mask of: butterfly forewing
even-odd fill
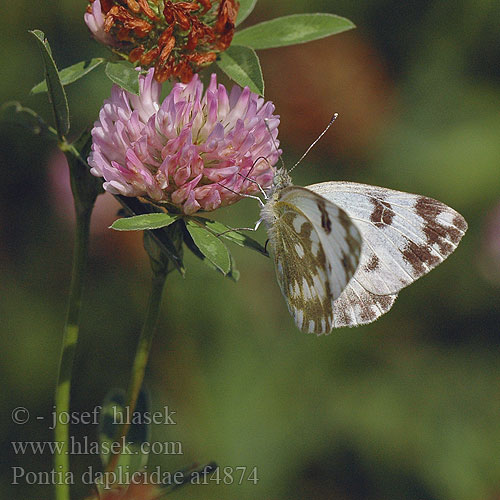
[[[321,334],[330,332],[334,324],[333,304],[345,288],[357,268],[361,249],[361,237],[356,227],[342,209],[320,196],[304,188],[292,186],[281,190],[277,198],[269,202],[263,212],[264,219],[268,223],[271,243],[273,248],[278,281],[290,311],[300,329],[305,332]]]
[[[358,268],[349,285],[334,306],[336,319],[334,326],[355,325],[371,322],[390,309],[400,289],[408,285],[435,267],[454,251],[467,228],[464,218],[454,210],[440,202],[426,197],[367,185],[344,182],[328,182],[308,186],[309,190],[319,194],[344,210],[358,227],[363,239],[362,252]]]

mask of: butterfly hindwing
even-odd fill
[[[278,281],[290,311],[300,329],[305,332],[321,334],[330,332],[334,324],[333,304],[345,288],[357,268],[361,249],[361,237],[356,227],[344,211],[324,198],[305,188],[290,186],[281,190],[276,198],[268,202],[263,212],[264,219],[268,223],[270,239],[273,250]]]
[[[326,182],[307,187],[343,209],[355,223],[361,234],[363,242],[361,256],[357,270],[349,284],[334,306],[336,319],[334,326],[353,326],[373,321],[390,309],[399,291],[435,267],[454,251],[467,228],[467,224],[462,216],[441,202],[426,197],[363,184],[344,182]]]
[[[397,294],[387,295],[376,295],[366,290],[353,277],[341,295],[334,303],[333,309],[334,313],[334,318],[333,327],[336,328],[348,326],[351,327],[370,323],[374,321],[379,317],[389,311],[397,298]]]

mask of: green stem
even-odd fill
[[[131,374],[127,391],[126,405],[125,408],[129,410],[130,416],[134,412],[139,394],[142,386],[150,351],[159,314],[166,275],[166,272],[153,272],[152,286],[149,298],[145,321],[142,328],[136,351]],[[106,470],[111,471],[115,471],[120,455],[120,449],[118,452],[112,456]],[[127,420],[120,429],[118,442],[122,442],[123,438],[127,435],[130,424]]]
[[[152,279],[152,284],[146,316],[139,340],[137,348],[127,393],[127,403],[130,408],[131,414],[136,406],[137,400],[143,381],[155,330],[159,314],[166,275],[164,274],[155,274]]]
[[[71,377],[79,331],[79,319],[82,291],[88,255],[90,218],[92,210],[80,210],[76,209],[76,220],[75,239],[70,290],[66,321],[64,328],[58,376],[55,395],[55,404],[56,420],[54,432],[56,442],[62,443],[62,450],[54,455],[55,471],[62,477],[63,481],[69,472],[69,456],[68,452],[69,430],[69,424],[61,422],[59,416],[69,412],[70,400]],[[57,483],[55,487],[56,495],[56,500],[70,500],[69,484],[61,484]]]

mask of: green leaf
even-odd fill
[[[0,108],[0,121],[16,124],[22,126],[27,129],[32,133],[36,135],[42,135],[50,139],[58,141],[57,131],[51,127],[33,110],[22,106],[22,104],[16,101],[11,101],[3,104]]]
[[[102,179],[91,174],[87,162],[82,158],[87,158],[91,148],[92,140],[89,126],[69,147],[61,148],[65,155],[70,169],[70,179],[72,191],[78,209],[91,210],[98,195],[104,192],[102,185]]]
[[[144,231],[143,236],[145,250],[149,256],[152,269],[155,276],[163,275],[166,276],[172,271],[179,267],[177,263],[174,259],[180,259],[181,268],[179,269],[183,274],[182,264],[183,248],[183,244],[185,228],[185,222],[182,218],[178,218],[174,223],[161,229]],[[165,251],[164,241],[170,241],[169,252]],[[172,248],[175,254],[173,258],[170,248]],[[157,237],[161,235],[161,239]]]
[[[303,43],[333,35],[356,27],[350,20],[336,15],[330,14],[315,13],[313,14],[299,14],[282,17],[256,24],[241,31],[236,32],[233,38],[233,44],[242,45],[256,49],[262,49],[285,46]]]
[[[122,218],[115,221],[110,227],[115,230],[122,231],[134,231],[158,229],[168,226],[177,220],[178,216],[165,213],[151,213]]]
[[[230,252],[229,253],[231,263],[230,264],[230,271],[226,274],[222,273],[220,269],[217,267],[209,260],[201,252],[194,242],[188,231],[186,230],[184,241],[187,247],[194,255],[205,263],[209,268],[222,274],[236,283],[240,277],[240,272],[237,270],[236,265],[234,258]]]
[[[220,68],[233,80],[239,85],[243,87],[248,86],[252,92],[264,95],[264,82],[260,63],[257,55],[252,48],[235,45],[231,45],[227,50],[221,53],[217,63]]]
[[[76,148],[80,157],[87,159],[90,153],[92,144],[92,137],[91,135],[92,125],[90,125],[85,129],[84,129],[80,135],[71,145]],[[90,168],[84,160],[83,164],[90,170]],[[101,181],[102,184],[102,178]]]
[[[176,269],[184,276],[185,270],[183,263],[182,246],[182,235],[176,223],[160,229],[151,230],[151,235],[172,262]],[[115,198],[130,216],[141,215],[153,213],[164,213],[150,204],[141,202],[138,198],[119,195],[115,195]],[[179,222],[183,222],[181,219]]]
[[[240,25],[251,13],[253,10],[256,4],[257,0],[239,0],[239,8],[237,17],[235,25],[236,26]]]
[[[143,244],[144,248],[150,259],[150,264],[152,268],[154,276],[159,276],[161,275],[166,276],[169,272],[169,266],[172,262],[161,248],[153,237],[151,231],[143,231]]]
[[[60,80],[58,71],[51,52],[49,44],[43,32],[39,30],[29,31],[36,39],[40,49],[45,68],[45,81],[47,82],[49,99],[52,105],[56,127],[60,140],[68,133],[70,127],[69,112],[67,97],[62,84]]]
[[[63,86],[71,84],[84,76],[102,64],[106,60],[102,58],[94,58],[89,61],[82,61],[59,71],[59,78]],[[46,81],[42,81],[31,89],[31,94],[36,94],[44,92],[47,92],[47,85]]]
[[[229,274],[231,267],[231,262],[228,250],[222,241],[210,231],[187,218],[186,227],[194,243],[201,253],[218,269],[225,275]]]
[[[183,276],[184,270],[182,266],[184,233],[185,229],[185,222],[181,217],[172,224],[163,228],[144,232],[144,246],[150,258],[150,263],[155,275],[162,273],[168,274],[177,268]],[[170,242],[169,252],[165,252],[165,240]],[[174,259],[180,260],[180,266]]]
[[[265,248],[259,242],[245,234],[234,230],[228,226],[216,221],[211,220],[200,217],[192,217],[196,222],[207,228],[215,234],[232,242],[242,247],[245,247],[258,252],[268,257],[269,255]]]
[[[226,276],[234,281],[234,282],[238,282],[240,278],[240,272],[236,267],[236,263],[234,258],[232,254],[230,253],[229,252],[231,263],[231,267],[229,272]]]
[[[118,62],[108,62],[105,68],[105,72],[110,80],[132,94],[139,95],[139,71],[136,70],[132,64],[127,61],[120,61]]]
[[[117,472],[121,466],[124,474],[127,470],[131,474],[142,469],[147,464],[149,447],[143,447],[142,444],[151,442],[151,425],[145,424],[148,420],[144,417],[151,415],[151,404],[147,393],[141,389],[133,414],[125,408],[125,391],[118,389],[112,389],[107,395],[103,403],[99,416],[99,430],[100,454],[103,467],[107,466],[112,454],[113,448],[116,450],[119,446],[116,440],[120,433],[121,425],[127,421],[131,422],[125,441],[128,449],[119,457]]]

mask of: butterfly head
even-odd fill
[[[280,167],[282,168],[277,169],[274,175],[273,179],[273,183],[270,190],[271,197],[274,193],[278,192],[284,188],[292,185],[292,181],[290,175],[285,167]]]

